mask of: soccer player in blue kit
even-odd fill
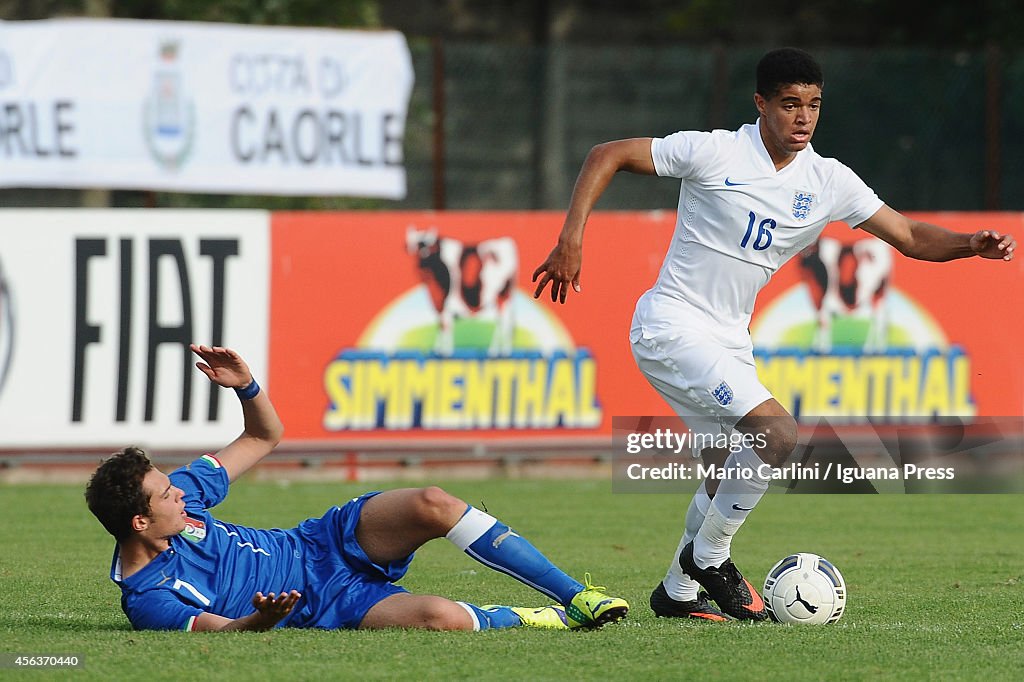
[[[820,157],[810,145],[822,103],[823,74],[815,58],[800,49],[783,48],[764,54],[757,67],[754,100],[759,120],[736,131],[678,132],[663,138],[630,138],[594,146],[582,166],[557,244],[533,274],[538,298],[549,283],[552,301],[565,302],[569,287],[579,293],[585,220],[617,171],[681,178],[675,231],[656,283],[638,300],[628,338],[640,371],[691,430],[706,436],[750,436],[737,452],[712,447],[692,454],[744,474],[703,481],[688,507],[681,538],[666,575],[650,597],[656,615],[720,621],[730,618],[759,621],[767,618],[762,599],[731,561],[731,539],[769,487],[771,467],[782,466],[797,445],[797,423],[758,380],[748,329],[756,295],[781,265],[816,240],[827,223],[839,220],[886,241],[907,257],[928,261],[944,261],[975,256],[1010,262],[1016,246],[1013,237],[985,229],[968,235],[910,219],[885,205],[853,171],[835,159]]]
[[[371,628],[404,627],[444,630],[468,630],[528,626],[563,629],[599,626],[625,617],[629,605],[591,585],[588,574],[583,585],[560,570],[526,540],[493,517],[434,487],[367,493],[289,530],[248,528],[215,518],[208,510],[225,499],[230,484],[269,454],[283,436],[283,426],[268,396],[253,379],[246,362],[230,348],[191,345],[199,367],[215,385],[234,388],[242,402],[244,432],[216,454],[207,454],[168,475],[153,467],[143,451],[129,447],[101,463],[84,493],[90,510],[117,541],[110,576],[122,591],[122,608],[135,629],[188,630],[265,630],[282,626],[316,628]],[[479,606],[430,595],[412,594],[395,584],[407,571],[415,550],[429,540],[444,537],[482,564],[511,576],[558,602],[541,608]]]

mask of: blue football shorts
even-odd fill
[[[308,580],[300,613],[288,622],[288,626],[332,629],[343,628],[356,629],[365,615],[375,604],[389,596],[407,591],[394,583],[404,576],[413,557],[412,553],[401,560],[382,566],[372,562],[356,540],[356,529],[362,508],[366,501],[380,492],[365,493],[340,507],[332,507],[322,517],[309,519],[297,526],[305,548]]]

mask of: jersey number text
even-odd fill
[[[764,218],[758,225],[757,234],[751,247],[755,250],[765,250],[772,244],[772,233],[768,230],[774,230],[777,225],[776,220],[769,218]],[[749,214],[749,220],[747,228],[740,245],[743,249],[747,247],[753,232],[754,226],[757,221],[757,217],[752,210]]]

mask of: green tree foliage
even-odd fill
[[[380,24],[376,0],[346,0],[342,2],[325,2],[321,0],[209,0],[198,2],[194,0],[165,0],[156,3],[151,0],[112,0],[112,16],[149,19],[203,21],[266,25],[375,28]]]
[[[716,40],[728,43],[861,46],[872,45],[889,47],[924,46],[947,48],[975,48],[993,44],[1009,48],[1019,46],[1024,40],[1024,4],[1017,0],[975,0],[969,3],[958,0],[844,0],[694,0],[688,2],[662,3],[658,0],[654,4],[661,5],[667,29],[689,39],[705,42]]]
[[[66,16],[108,16],[122,18],[239,23],[245,24],[373,28],[380,25],[377,0],[346,0],[339,2],[326,2],[317,0],[0,0],[0,19],[15,20],[30,20]]]

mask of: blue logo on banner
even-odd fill
[[[170,39],[162,42],[159,47],[159,63],[153,74],[152,90],[144,100],[144,123],[143,128],[146,145],[153,159],[165,170],[178,171],[191,154],[196,130],[195,102],[186,93],[183,83],[183,73],[179,63],[180,41]]]

